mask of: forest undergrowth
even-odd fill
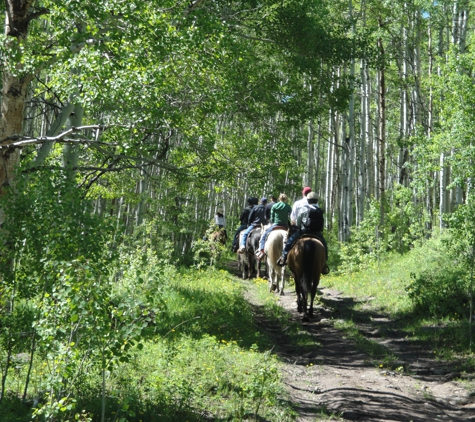
[[[397,327],[407,333],[408,338],[429,343],[437,351],[441,359],[463,358],[471,369],[475,368],[472,339],[475,330],[470,319],[472,295],[470,268],[466,268],[462,259],[456,256],[449,246],[453,240],[448,234],[433,237],[404,254],[393,253],[385,254],[379,258],[366,262],[363,270],[347,273],[342,265],[339,270],[325,278],[325,286],[337,289],[356,299],[355,312],[369,307],[383,313],[393,320]]]
[[[69,421],[75,420],[88,421],[160,421],[257,420],[261,417],[272,421],[291,421],[294,414],[282,387],[277,360],[268,339],[255,323],[250,306],[243,297],[243,285],[224,270],[177,269],[170,265],[165,265],[151,255],[145,257],[138,253],[135,259],[123,259],[123,265],[129,269],[122,274],[122,281],[115,286],[114,300],[121,303],[124,315],[132,310],[125,304],[133,303],[142,308],[142,316],[135,314],[143,329],[140,336],[122,342],[122,348],[131,343],[131,348],[109,364],[103,375],[101,360],[93,357],[99,350],[75,350],[75,356],[60,359],[60,353],[35,356],[29,379],[28,396],[22,399],[29,368],[29,357],[19,345],[12,357],[14,364],[9,371],[6,386],[6,393],[0,412],[0,421],[20,422],[32,420]],[[116,329],[134,330],[135,325],[123,318]],[[53,378],[61,377],[62,389],[52,389]],[[158,299],[146,298],[150,295],[158,295]],[[161,268],[158,275],[155,271],[157,267]]]
[[[163,241],[160,248],[154,247],[153,225],[145,225],[132,236],[121,240],[117,227],[91,213],[87,201],[68,192],[69,179],[59,177],[50,184],[42,183],[19,191],[17,197],[4,204],[14,218],[5,222],[3,231],[0,342],[1,388],[0,419],[11,422],[42,421],[157,421],[256,420],[289,421],[295,419],[296,414],[282,384],[278,361],[268,336],[255,320],[255,310],[245,298],[245,289],[252,289],[261,304],[259,312],[276,321],[288,340],[303,350],[313,346],[311,339],[301,335],[298,325],[276,303],[277,297],[268,293],[267,282],[261,279],[245,284],[228,271],[225,262],[236,257],[223,249],[213,257],[217,267],[207,266],[202,243],[191,266],[185,267],[174,258],[172,246]],[[357,256],[359,271],[346,271],[358,248],[331,250],[332,275],[325,278],[325,287],[341,290],[345,295],[366,300],[355,302],[355,312],[361,306],[370,306],[388,315],[410,337],[430,342],[440,359],[464,359],[464,371],[473,371],[471,308],[471,274],[463,255],[452,253],[458,249],[451,236],[437,236],[402,254],[377,253]],[[358,336],[350,323],[340,329]],[[64,201],[57,201],[58,190],[63,192]]]

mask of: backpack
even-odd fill
[[[323,230],[324,226],[323,210],[318,207],[313,207],[311,206],[307,215],[307,218],[303,225],[308,231],[313,232],[320,232]]]

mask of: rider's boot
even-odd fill
[[[286,265],[287,257],[287,252],[285,251],[283,251],[282,256],[278,259],[276,263],[280,266],[282,267]]]

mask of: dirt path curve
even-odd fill
[[[310,323],[300,323],[301,319],[296,310],[296,297],[292,286],[288,286],[285,295],[280,297],[278,302],[300,325],[302,335],[311,336],[314,346],[302,348],[290,342],[278,321],[269,320],[262,311],[261,306],[249,297],[258,323],[269,335],[275,344],[275,351],[282,361],[282,373],[300,422],[335,420],[386,421],[475,421],[475,398],[468,387],[470,382],[473,392],[473,381],[460,381],[461,374],[456,372],[456,367],[437,360],[432,350],[405,337],[386,316],[376,313],[368,306],[367,310],[360,312],[353,311],[354,300],[350,297],[344,297],[340,292],[324,288],[320,289],[315,318]],[[335,328],[333,323],[339,319],[351,319],[357,326],[359,333],[358,342],[365,342],[379,349],[379,357],[375,358],[364,352],[353,340],[346,338],[344,332]],[[391,365],[384,361],[383,355],[391,356]]]

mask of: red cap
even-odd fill
[[[302,193],[305,196],[313,190],[309,187],[304,187]]]

